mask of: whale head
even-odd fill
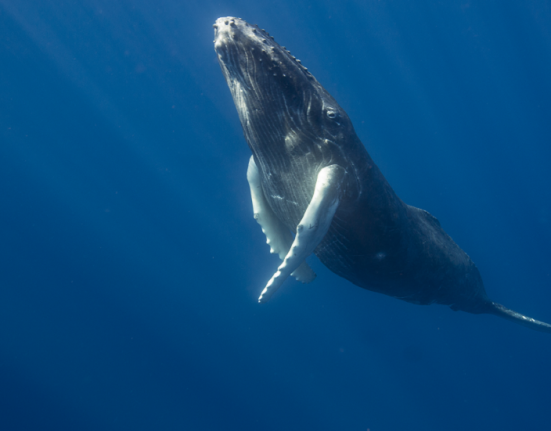
[[[214,44],[222,71],[232,94],[248,144],[256,155],[267,151],[271,154],[311,154],[318,151],[329,142],[336,142],[347,136],[354,135],[352,125],[346,113],[303,65],[286,48],[281,46],[265,31],[239,18],[227,17],[218,19],[214,25]]]

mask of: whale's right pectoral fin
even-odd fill
[[[253,207],[254,217],[260,225],[270,247],[270,252],[278,254],[281,260],[284,260],[290,249],[293,242],[293,237],[291,233],[276,216],[273,212],[265,198],[260,179],[260,174],[253,157],[251,156],[247,172],[247,178],[249,183]],[[314,280],[316,275],[306,262],[303,262],[291,275],[301,282],[308,283]]]
[[[259,298],[259,302],[267,302],[271,296],[283,283],[304,261],[314,250],[324,237],[328,231],[339,203],[341,185],[346,171],[338,165],[330,165],[320,170],[317,180],[313,196],[297,228],[296,235],[289,251],[285,257],[283,262],[267,284]]]

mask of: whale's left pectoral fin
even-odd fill
[[[290,231],[283,224],[272,211],[264,195],[262,188],[259,171],[253,156],[251,156],[247,172],[247,178],[249,183],[254,214],[255,219],[260,225],[270,247],[270,252],[278,254],[281,260],[284,260],[290,249],[293,242],[293,236]],[[299,281],[303,283],[308,283],[314,280],[316,275],[305,261],[291,274]]]
[[[331,224],[334,215],[338,207],[341,187],[345,173],[344,169],[337,165],[330,165],[320,170],[317,180],[313,196],[296,230],[296,235],[289,251],[285,257],[283,262],[267,284],[259,298],[259,302],[267,302],[273,294],[283,283],[304,261],[310,255],[325,236]]]

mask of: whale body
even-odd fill
[[[215,22],[215,48],[222,71],[232,95],[247,142],[252,152],[247,173],[253,204],[254,216],[261,226],[273,253],[277,253],[283,261],[260,295],[259,302],[266,302],[291,274],[302,282],[311,282],[316,276],[304,260],[313,252],[327,268],[359,287],[417,304],[444,304],[454,309],[477,314],[486,313],[500,316],[540,331],[551,333],[551,325],[522,315],[490,300],[486,292],[478,269],[469,257],[442,228],[438,220],[427,211],[407,205],[397,196],[360,141],[347,114],[307,69],[286,48],[281,46],[265,31],[239,18],[224,17]]]

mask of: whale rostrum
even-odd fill
[[[266,31],[239,18],[227,17],[218,19],[214,25],[214,44],[221,68],[233,98],[246,140],[252,152],[247,172],[255,218],[265,234],[272,253],[277,253],[283,262],[261,292],[258,302],[266,302],[290,275],[305,283],[311,282],[316,276],[304,260],[313,253],[333,272],[360,287],[417,304],[445,304],[455,310],[496,315],[537,330],[551,333],[551,325],[522,315],[490,300],[487,295],[478,269],[469,257],[442,228],[438,220],[426,211],[405,204],[392,189],[360,141],[347,114],[307,69],[285,48],[279,45]]]

